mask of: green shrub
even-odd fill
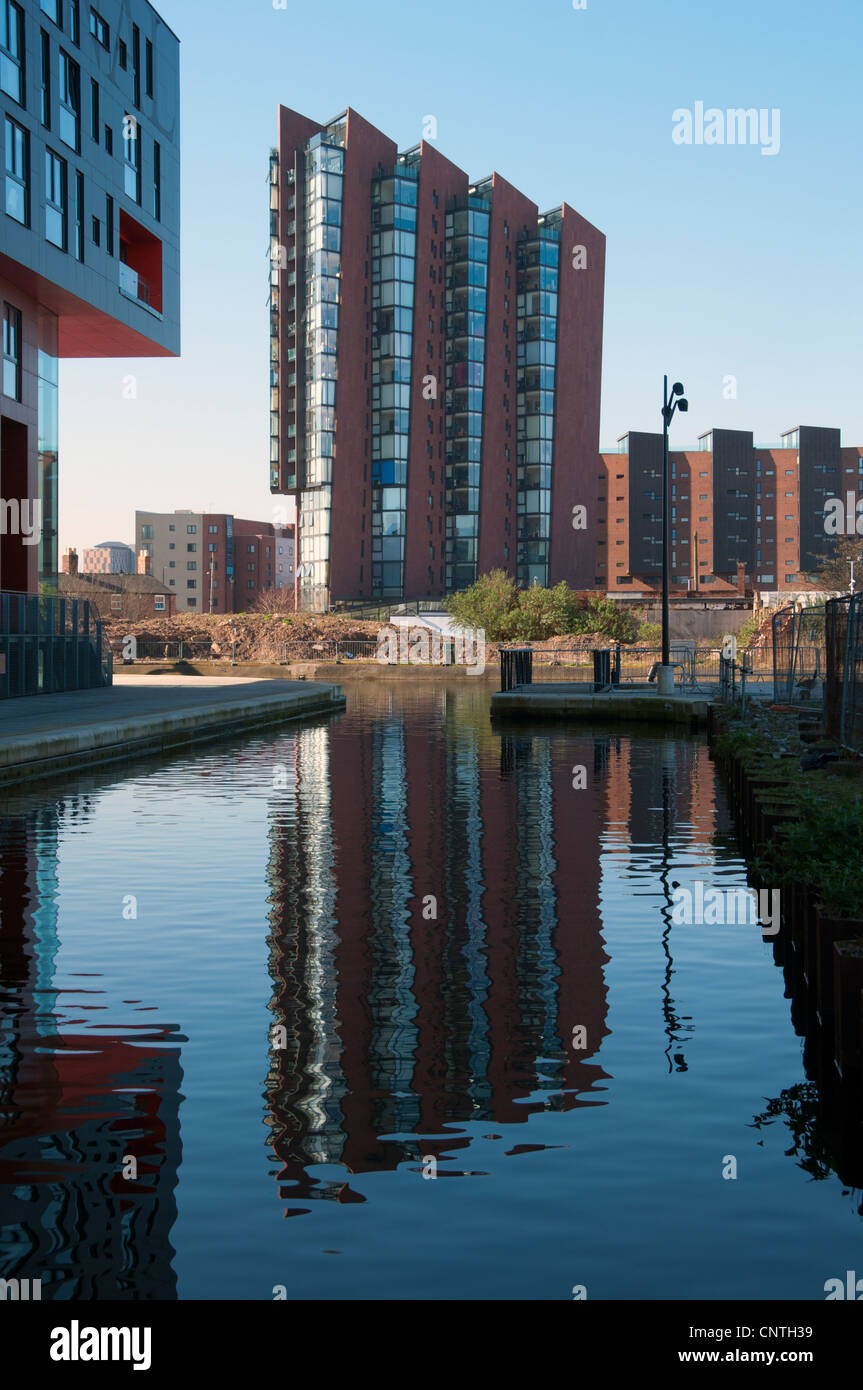
[[[603,595],[573,591],[563,580],[550,589],[535,585],[520,591],[511,577],[501,570],[493,570],[447,601],[447,611],[462,627],[484,630],[488,641],[545,641],[552,637],[598,632],[613,641],[634,642],[639,635],[639,625],[633,615]]]

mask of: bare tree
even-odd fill
[[[295,596],[293,587],[287,587],[279,588],[271,587],[258,592],[248,611],[252,613],[262,613],[270,615],[282,615],[295,612]]]
[[[851,586],[851,561],[855,564],[855,588],[859,589],[863,584],[863,539],[856,537],[844,537],[837,540],[828,553],[819,556],[816,572],[820,582],[826,590],[847,593]]]

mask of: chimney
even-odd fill
[[[137,575],[151,575],[152,569],[152,560],[150,555],[146,551],[142,550],[138,553],[137,564]]]
[[[62,573],[72,576],[78,575],[78,555],[76,549],[70,548],[62,555],[61,567]]]

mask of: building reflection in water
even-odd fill
[[[700,744],[675,739],[653,765],[630,767],[629,741],[574,732],[490,733],[482,720],[466,718],[464,704],[441,692],[437,722],[405,720],[398,693],[390,700],[390,712],[361,737],[350,713],[333,732],[302,728],[290,739],[288,786],[272,794],[269,875],[272,1043],[266,1097],[282,1195],[287,1202],[297,1199],[363,1200],[345,1181],[317,1179],[316,1164],[340,1164],[352,1175],[391,1168],[430,1154],[441,1158],[440,1174],[458,1169],[456,1150],[469,1148],[473,1126],[521,1125],[538,1110],[605,1104],[608,1079],[598,1056],[607,1028],[606,962],[600,910],[601,852],[605,835],[624,835],[628,844],[663,845],[662,829],[694,820],[698,798],[697,837],[711,840],[714,808],[714,776]],[[685,1069],[682,1046],[691,1021],[676,1015],[669,915],[662,1008],[670,1063]],[[586,768],[586,788],[575,787],[577,767]],[[577,1029],[585,1029],[586,1045],[577,1047]]]
[[[58,941],[57,841],[60,830],[88,817],[87,798],[72,797],[55,804],[20,801],[6,810],[0,822],[0,1208],[0,1278],[41,1280],[43,1299],[169,1299],[177,1296],[170,1233],[176,1218],[175,1191],[180,1158],[179,1107],[181,1077],[179,1039],[173,1030],[153,1025],[120,1031],[88,1024],[79,1014],[101,994],[96,972],[74,989],[57,989],[54,978]],[[123,1179],[123,1167],[128,1155],[137,1159],[137,1180]]]

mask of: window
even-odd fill
[[[172,533],[175,532],[176,528],[174,524],[169,524],[168,530]]]
[[[99,219],[93,216],[91,220],[91,238],[95,246],[100,246],[101,242],[101,224]]]
[[[187,579],[187,590],[193,590],[197,588],[197,583],[195,579]]]
[[[152,525],[143,525],[141,531],[141,536],[143,540],[153,540],[153,529]]]
[[[187,598],[187,607],[192,608],[196,607],[196,598]]]
[[[187,543],[187,553],[195,553],[197,548],[196,543]]]
[[[80,44],[79,0],[68,0],[68,15],[67,32],[72,40],[76,45]]]
[[[76,172],[76,194],[74,232],[74,252],[76,259],[84,261],[84,175],[80,172]]]
[[[255,544],[250,544],[247,548],[249,554],[255,554]]]
[[[126,113],[123,124],[124,164],[124,187],[126,195],[140,204],[140,130],[137,120],[132,116]]]
[[[175,550],[176,546],[174,542],[169,542],[169,550]]]
[[[161,612],[165,610],[165,595],[156,595],[154,598],[154,611]]]
[[[114,256],[114,200],[110,195],[106,195],[106,249],[108,254]]]
[[[41,36],[41,124],[49,130],[51,125],[51,92],[50,69],[50,40],[48,35],[43,29]]]
[[[161,147],[158,141],[154,141],[154,174],[153,197],[153,215],[156,221],[161,221]]]
[[[153,44],[148,38],[145,42],[145,94],[152,99],[154,90],[154,75],[153,52]]]
[[[29,202],[29,181],[30,173],[29,150],[29,133],[8,116],[5,121],[5,211],[11,217],[26,226],[30,225]]]
[[[49,16],[58,26],[62,26],[62,15],[61,0],[40,0],[40,7],[43,12]]]
[[[197,567],[197,561],[187,561],[187,571],[195,571]]]
[[[77,152],[79,148],[80,101],[80,70],[78,65],[61,49],[59,56],[59,122],[58,131],[60,139],[71,148]]]
[[[138,26],[133,23],[132,34],[132,61],[134,104],[139,107],[141,103],[141,59],[140,30]]]
[[[100,115],[100,92],[98,84],[94,79],[91,79],[91,101],[90,106],[91,138],[98,144],[100,140],[100,130],[101,126]]]
[[[103,47],[106,51],[110,51],[110,30],[107,23],[98,12],[91,8],[90,13],[90,32]]]
[[[176,561],[170,559],[169,563],[169,567],[172,568],[176,568]]]
[[[19,5],[10,0],[0,0],[0,89],[21,105],[24,106],[24,29],[23,12]]]
[[[3,322],[3,355],[2,388],[3,394],[17,401],[22,400],[21,383],[21,341],[22,319],[20,310],[5,303]]]
[[[53,153],[50,149],[46,149],[45,156],[45,238],[60,249],[65,251],[67,246],[67,227],[68,211],[67,168],[65,160]]]
[[[118,59],[120,67],[124,70],[127,70],[128,64],[128,57],[127,46],[123,40],[118,40]]]
[[[187,525],[187,534],[192,535],[197,534],[197,529],[196,525]]]
[[[104,143],[106,151],[109,155],[113,155],[113,132],[110,126],[107,123],[104,128]]]
[[[118,595],[111,595],[110,602],[111,612],[121,613],[123,605],[122,595]]]
[[[218,529],[219,531],[218,525],[209,525],[208,530],[209,534],[218,534]]]

